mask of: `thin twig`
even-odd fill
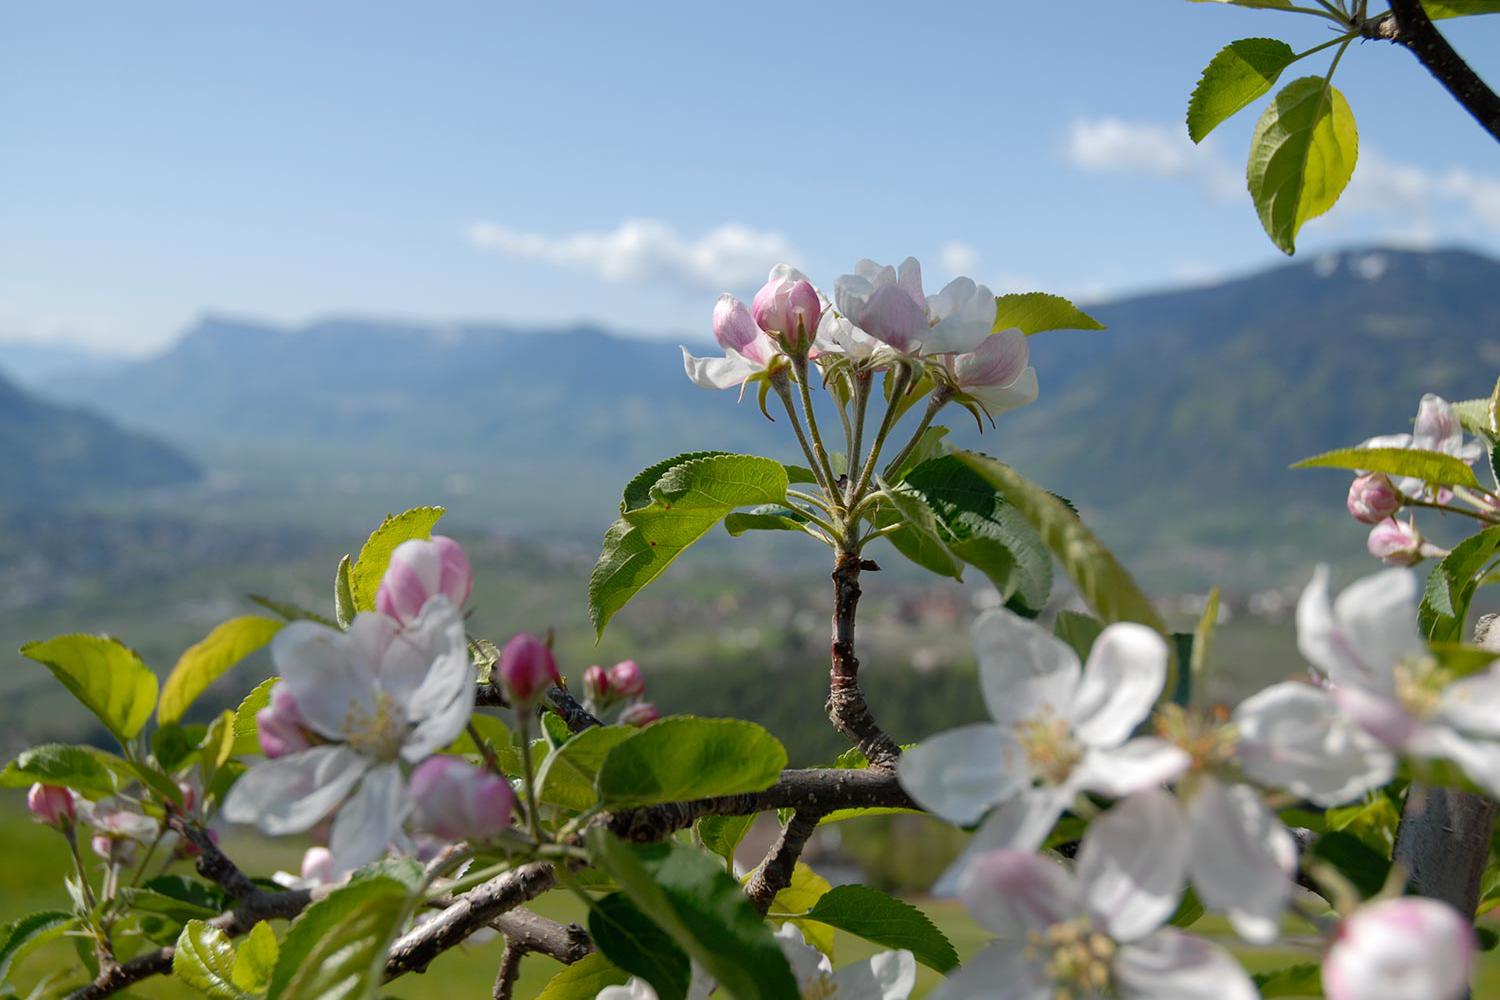
[[[1419,0],[1390,0],[1390,11],[1361,25],[1361,33],[1367,37],[1387,40],[1407,48],[1492,137],[1500,142],[1500,98],[1452,47],[1431,21]]]

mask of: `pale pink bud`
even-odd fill
[[[531,705],[541,698],[549,685],[561,683],[555,661],[550,650],[542,640],[528,633],[518,633],[502,649],[498,670],[502,687],[513,705]]]
[[[822,304],[815,288],[800,273],[785,265],[778,265],[767,282],[757,293],[753,301],[753,317],[759,328],[770,334],[782,336],[789,345],[801,345],[810,343],[816,333],[822,310]]]
[[[1347,510],[1357,520],[1366,524],[1375,525],[1393,516],[1402,506],[1404,498],[1384,473],[1368,473],[1355,478],[1351,484],[1347,499]]]
[[[634,660],[627,660],[618,663],[609,669],[608,676],[611,688],[621,696],[628,698],[638,697],[644,693],[646,685],[642,671]]]
[[[594,665],[586,669],[583,675],[583,684],[586,695],[592,702],[603,702],[609,700],[613,695],[610,686],[609,676],[602,666]]]
[[[1367,551],[1389,565],[1411,566],[1429,557],[1446,555],[1447,551],[1424,540],[1414,525],[1392,518],[1374,526],[1367,540]]]
[[[660,719],[660,712],[652,702],[640,702],[631,706],[622,712],[619,720],[620,724],[638,727],[644,727]]]
[[[413,622],[431,597],[442,594],[457,608],[466,602],[472,590],[473,576],[468,558],[458,543],[445,536],[434,535],[429,539],[412,539],[402,543],[392,553],[390,562],[377,593],[376,606],[378,611],[404,624]]]
[[[301,878],[312,887],[332,883],[335,877],[335,868],[333,854],[326,846],[312,846],[305,852],[300,871]]]
[[[1452,1000],[1465,994],[1475,958],[1476,940],[1472,926],[1445,902],[1408,896],[1363,906],[1341,922],[1321,969],[1324,993],[1328,1000]]]
[[[59,828],[69,826],[75,821],[76,815],[72,791],[62,787],[38,783],[32,785],[27,794],[27,807],[37,820],[47,825]]]
[[[492,839],[510,825],[515,797],[509,782],[500,776],[453,756],[435,756],[427,759],[412,772],[410,787],[415,805],[415,822],[418,827],[448,840],[484,841]]]
[[[256,727],[262,751],[267,758],[273,759],[307,749],[310,745],[305,727],[305,721],[288,687],[283,683],[279,683],[272,688],[268,706],[256,713]]]

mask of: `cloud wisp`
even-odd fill
[[[1072,166],[1089,172],[1131,174],[1166,179],[1181,179],[1197,183],[1215,198],[1228,198],[1242,194],[1245,188],[1243,176],[1226,161],[1211,144],[1194,145],[1180,125],[1126,121],[1118,118],[1076,119],[1069,126],[1064,152],[1065,158]]]

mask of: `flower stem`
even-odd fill
[[[856,504],[862,499],[872,477],[882,449],[899,412],[900,404],[911,383],[911,369],[904,364],[893,377],[892,392],[886,411],[860,475],[849,494],[849,503]]]
[[[520,746],[523,768],[523,788],[526,804],[528,827],[533,839],[539,844],[543,839],[541,829],[535,789],[535,777],[529,732],[530,715],[527,709],[519,706],[516,714],[521,738]]]
[[[771,380],[771,385],[785,407],[795,435],[809,463],[809,466],[818,485],[831,500],[835,497],[831,481],[827,479],[815,456],[803,430],[785,376],[779,373]]]
[[[853,389],[853,400],[855,412],[853,423],[853,431],[847,459],[851,466],[861,454],[870,390],[874,374],[867,370],[860,370],[849,376]],[[845,502],[852,505],[855,501],[852,480]]]
[[[928,405],[912,437],[896,456],[885,466],[885,474],[889,475],[900,468],[902,463],[919,444],[935,416],[951,398],[945,390],[938,390],[932,395]]]
[[[827,452],[822,440],[815,413],[808,383],[808,362],[806,356],[802,354],[794,357],[792,363],[796,374],[800,397],[806,420],[813,452],[820,463],[830,489],[830,499],[837,503],[838,495],[833,489],[837,483]]]

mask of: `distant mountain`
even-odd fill
[[[0,372],[11,377],[24,386],[32,388],[45,381],[78,374],[100,374],[126,363],[126,358],[119,355],[98,353],[77,345],[18,341],[0,339]]]
[[[1004,458],[1099,516],[1108,537],[1151,572],[1204,581],[1235,573],[1276,575],[1306,558],[1305,542],[1359,549],[1357,525],[1330,545],[1325,534],[1340,518],[1342,477],[1286,469],[1298,457],[1407,427],[1422,391],[1462,398],[1488,393],[1500,364],[1500,263],[1463,251],[1418,252],[1375,249],[1330,254],[1214,285],[1148,295],[1091,307],[1108,332],[1051,332],[1032,339],[1043,398],[980,437],[962,412],[950,418],[957,440]],[[252,322],[205,319],[166,353],[112,372],[54,381],[50,388],[181,443],[215,471],[239,472],[242,487],[269,501],[305,503],[308,495],[378,495],[382,502],[447,501],[528,527],[598,531],[607,521],[624,477],[664,455],[706,447],[761,450],[788,456],[783,428],[766,423],[751,400],[697,389],[685,379],[675,344],[618,338],[588,326],[551,331],[479,326],[441,327],[338,319],[291,331]]]
[[[29,507],[63,505],[86,499],[117,498],[120,491],[176,486],[193,482],[200,475],[195,463],[173,447],[143,435],[130,432],[91,412],[53,405],[27,393],[11,382],[0,376],[0,492],[0,507]]]

